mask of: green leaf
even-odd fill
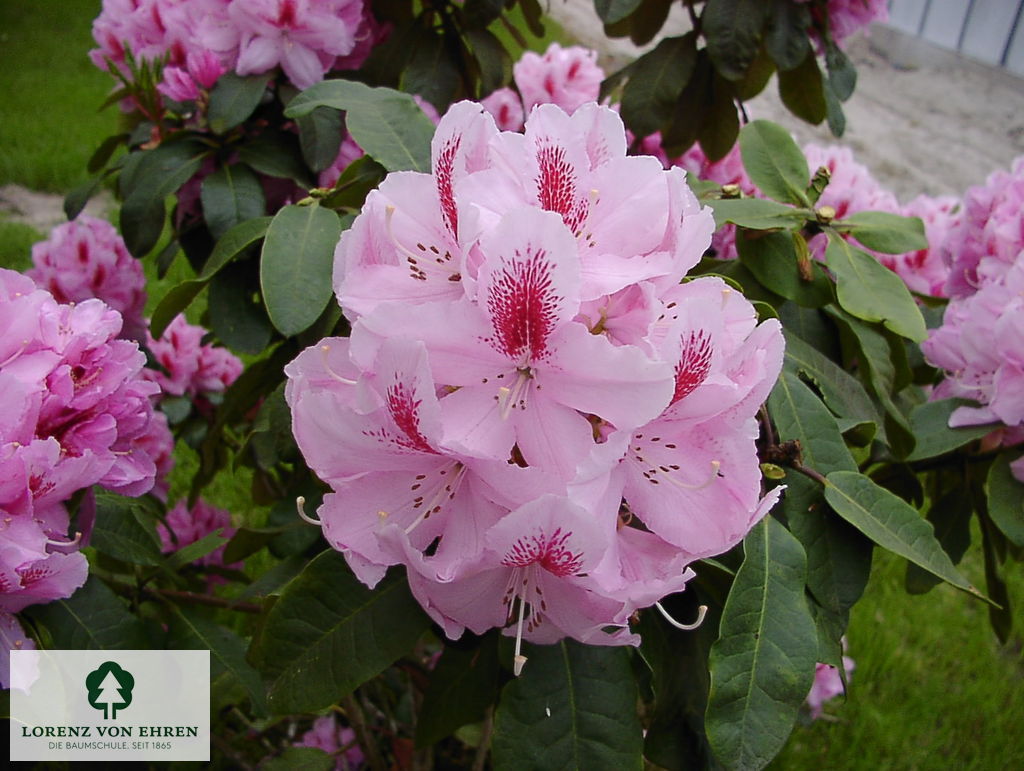
[[[410,94],[417,94],[433,105],[443,114],[454,99],[461,82],[460,73],[450,53],[446,40],[430,28],[422,28],[414,43],[413,52],[402,73],[402,90]]]
[[[774,0],[765,35],[765,47],[780,71],[793,69],[803,63],[811,50],[807,30],[811,25],[810,14],[805,4],[795,3],[790,0]]]
[[[826,81],[823,86],[823,92],[825,97],[826,107],[826,116],[829,129],[834,137],[842,137],[845,132],[846,124],[846,118],[840,101],[834,91],[830,81]]]
[[[335,110],[327,108],[318,108],[296,119],[296,124],[299,130],[300,148],[305,163],[315,172],[323,171],[332,164],[338,155],[344,131],[341,115]]]
[[[485,95],[489,94],[507,84],[512,76],[512,58],[499,38],[488,30],[484,29],[468,29],[466,35],[480,68],[480,94]]]
[[[260,217],[265,213],[266,203],[262,186],[254,171],[241,164],[230,166],[223,166],[204,178],[201,185],[201,198],[204,219],[212,235],[219,240],[227,231],[243,222]]]
[[[261,549],[284,531],[285,527],[273,527],[257,528],[243,527],[238,529],[227,543],[224,553],[224,562],[228,564],[242,560]]]
[[[336,767],[336,759],[320,748],[310,747],[291,746],[286,748],[281,754],[268,759],[260,764],[260,768],[264,771],[330,771]]]
[[[988,608],[990,623],[1000,643],[1004,645],[1008,642],[1012,631],[1014,618],[1011,607],[1011,601],[1006,583],[999,570],[1000,559],[998,551],[1002,538],[985,517],[981,515],[980,520],[986,584],[986,589],[993,602]]]
[[[188,280],[171,288],[158,303],[153,313],[150,323],[150,332],[154,339],[159,339],[176,316],[188,307],[206,286],[206,281]]]
[[[796,116],[814,125],[819,124],[826,118],[827,112],[822,75],[813,51],[810,51],[799,66],[792,69],[779,71],[778,76],[780,97],[784,105]]]
[[[764,768],[785,743],[812,683],[818,650],[817,631],[803,592],[806,568],[804,551],[799,542],[772,517],[765,517],[744,539],[744,559],[723,610],[719,637],[710,654],[711,686],[706,722],[707,733],[717,759],[729,768]]]
[[[923,223],[918,217],[905,217],[881,211],[862,211],[854,214],[844,220],[835,222],[834,226],[841,232],[849,232],[863,245],[876,251],[891,254],[899,254],[928,248]]]
[[[844,441],[835,419],[822,402],[796,375],[784,370],[768,398],[768,409],[782,440],[799,440],[802,449],[804,464],[821,473],[837,470],[856,471],[857,466]]]
[[[245,121],[254,111],[259,104],[266,89],[268,78],[267,74],[254,75],[246,77],[240,76],[233,72],[227,72],[220,77],[211,92],[207,116],[210,128],[215,134],[222,134]]]
[[[390,171],[407,170],[429,172],[431,168],[430,144],[435,128],[410,95],[385,88],[372,88],[358,82],[342,80],[330,80],[319,83],[304,91],[289,103],[285,113],[289,117],[298,117],[322,106],[346,111],[346,127],[353,138],[366,152]]]
[[[69,598],[56,600],[49,603],[28,608],[25,613],[48,630],[57,649],[80,650],[148,649],[153,646],[147,637],[142,621],[136,616],[129,612],[125,604],[96,576],[90,576],[83,587],[79,589]]]
[[[269,317],[276,328],[285,336],[295,335],[309,327],[318,317],[332,296],[332,274],[334,250],[341,232],[341,225],[336,214],[317,205],[305,206],[288,205],[282,208],[275,216],[268,229],[262,250],[260,268],[260,282]]]
[[[500,671],[498,657],[498,635],[496,630],[484,637],[459,641],[459,645],[447,644],[430,675],[429,685],[425,693],[416,726],[416,746],[428,747],[451,735],[462,726],[482,719],[487,708],[495,701],[499,691]]]
[[[932,527],[915,509],[898,497],[862,474],[848,471],[835,471],[826,476],[825,496],[828,503],[836,512],[877,544],[903,557],[952,585],[981,599],[988,600],[960,574],[936,538]]]
[[[198,540],[181,548],[167,556],[163,566],[172,571],[176,571],[189,564],[210,554],[226,544],[229,539],[223,535],[225,529],[221,528],[204,536]],[[232,561],[225,560],[225,564]]]
[[[838,303],[842,308],[858,318],[873,322],[882,322],[886,328],[915,342],[922,342],[927,336],[927,331],[920,311],[905,283],[899,276],[882,265],[873,257],[854,247],[837,234],[830,232],[826,252],[828,266],[836,276]]]
[[[193,609],[172,606],[168,648],[190,650],[209,650],[211,657],[211,675],[215,678],[225,671],[241,684],[249,694],[255,712],[261,715],[267,713],[263,685],[258,672],[246,661],[246,643],[235,633],[210,620]]]
[[[643,46],[650,42],[662,28],[667,18],[673,4],[673,0],[642,0],[641,4],[628,18],[630,25],[629,36],[634,45]]]
[[[239,160],[258,172],[272,177],[291,180],[300,186],[307,189],[313,187],[316,181],[305,164],[299,144],[299,140],[294,134],[286,132],[265,131],[259,135],[238,146]]]
[[[726,223],[731,223],[755,230],[786,229],[801,226],[809,215],[814,216],[809,210],[798,209],[768,200],[753,198],[741,199],[712,199],[706,202],[712,206],[717,228]]]
[[[742,262],[761,284],[773,292],[806,307],[822,307],[833,300],[832,282],[816,262],[810,262],[811,281],[804,280],[800,273],[794,239],[803,237],[789,232],[771,232],[749,237],[743,232],[738,232],[736,240],[737,251]]]
[[[846,101],[852,95],[856,85],[857,77],[857,72],[851,60],[833,41],[829,40],[826,49],[826,66],[831,87],[836,97],[841,101]]]
[[[155,567],[163,562],[160,540],[156,533],[154,513],[140,500],[104,492],[96,494],[96,517],[90,544],[102,553],[126,562]]]
[[[231,265],[217,274],[210,283],[208,311],[211,329],[221,342],[234,351],[254,355],[262,353],[272,338],[273,330],[265,309],[258,301],[258,278],[255,264],[249,261]]]
[[[803,377],[812,381],[831,411],[838,416],[860,422],[880,423],[880,415],[860,382],[837,364],[795,334],[787,326],[784,330],[786,345],[784,366],[787,370],[800,373]]]
[[[744,126],[739,135],[740,148],[744,167],[752,182],[766,195],[778,201],[805,207],[810,205],[805,192],[810,177],[806,158],[787,130],[777,124],[764,120],[756,120]]]
[[[503,0],[467,0],[463,5],[463,26],[468,30],[482,29],[487,27],[500,16],[505,4]]]
[[[614,24],[624,19],[634,12],[640,6],[641,0],[594,0],[594,6],[598,15],[606,25]]]
[[[1000,454],[990,468],[986,481],[987,503],[989,517],[1010,542],[1019,547],[1024,547],[1024,485],[1014,477],[1010,465],[1014,453],[1008,451]]]
[[[164,143],[156,148],[139,153],[131,186],[120,212],[120,227],[128,249],[135,257],[142,257],[149,253],[158,241],[163,229],[165,214],[165,199],[174,193],[199,170],[205,157],[211,152],[205,144],[190,139]]]
[[[971,518],[973,514],[973,502],[969,491],[964,485],[958,485],[932,502],[927,515],[927,520],[933,527],[937,539],[954,564],[959,564],[971,541]],[[937,577],[912,563],[907,563],[905,578],[905,589],[912,594],[923,594],[941,582]]]
[[[676,102],[691,76],[696,59],[696,36],[691,32],[683,36],[667,38],[658,43],[657,47],[638,58],[622,96],[621,113],[624,121],[638,136],[646,136],[659,130],[671,117]]]
[[[505,685],[496,714],[492,753],[495,770],[544,769],[642,769],[642,732],[636,708],[637,691],[628,651],[620,647],[589,646],[567,639],[550,646],[527,645],[525,649],[528,660],[520,676]]]
[[[83,210],[91,198],[101,186],[106,175],[90,179],[75,188],[66,195],[63,205],[63,212],[68,220],[74,220]]]
[[[765,0],[709,0],[701,17],[703,33],[707,42],[707,50],[716,70],[726,79],[739,80],[744,77],[759,48],[762,34],[770,9]]]
[[[242,222],[228,230],[218,241],[198,277],[198,281],[207,281],[212,278],[230,262],[259,240],[264,238],[272,220],[268,215]]]
[[[735,101],[735,84],[716,73],[711,80],[708,102],[705,107],[706,113],[697,130],[697,139],[706,157],[712,162],[720,160],[726,156],[735,145],[739,131],[739,118]]]
[[[87,171],[91,174],[96,174],[105,166],[117,148],[126,143],[129,137],[128,133],[122,133],[106,137],[90,158],[87,165]]]
[[[371,591],[354,577],[340,553],[329,549],[314,559],[301,574],[287,585],[267,615],[259,637],[249,658],[269,681],[268,705],[274,714],[318,710],[333,703],[379,673],[411,649],[430,622],[410,593],[403,575],[395,570]]]
[[[917,438],[917,444],[906,460],[915,461],[939,456],[959,448],[993,431],[994,426],[967,426],[956,428],[949,428],[949,418],[953,411],[967,402],[955,399],[945,399],[937,401],[930,401],[919,405],[912,410],[909,417],[911,431]]]

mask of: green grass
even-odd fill
[[[100,11],[100,0],[3,0],[0,4],[0,116],[0,184],[17,183],[38,191],[65,192],[87,178],[86,163],[102,139],[116,131],[118,117],[116,106],[99,113],[98,108],[112,88],[113,79],[93,66],[86,53],[94,44],[91,37],[91,21]]]
[[[31,226],[5,219],[0,214],[0,268],[6,268],[21,271],[31,268],[31,245],[45,237]]]

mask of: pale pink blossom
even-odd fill
[[[15,615],[5,612],[0,612],[0,688],[6,689],[19,687],[18,683],[12,681],[10,662],[10,652],[17,650],[35,650],[37,646],[34,640],[28,636]],[[23,678],[16,677],[15,681]]]
[[[336,758],[335,767],[337,771],[347,771],[361,768],[363,764],[363,753],[355,741],[356,737],[352,728],[340,725],[334,715],[330,714],[316,719],[311,728],[307,731],[295,742],[295,746],[317,748]]]
[[[815,672],[813,685],[806,698],[806,703],[809,708],[811,720],[819,719],[823,714],[823,707],[825,703],[846,692],[843,679],[836,667],[822,663],[817,663]],[[855,668],[855,663],[853,659],[844,655],[842,659],[845,672],[845,677],[848,682]]]
[[[551,43],[543,55],[527,51],[513,67],[514,80],[521,96],[525,113],[529,114],[533,107],[540,104],[554,104],[571,114],[584,103],[597,101],[604,72],[597,64],[597,52],[578,46],[563,47],[557,43]]]
[[[124,336],[134,339],[142,339],[145,327],[143,312],[146,300],[145,279],[141,263],[130,255],[121,237],[109,222],[82,214],[77,220],[55,227],[46,239],[32,246],[33,268],[26,272],[40,287],[51,293],[56,301],[62,303],[80,302],[90,298],[98,298],[122,315]]]
[[[942,246],[950,231],[956,226],[958,215],[956,209],[960,201],[950,196],[935,197],[920,195],[904,206],[900,213],[904,216],[922,218],[928,245],[925,249],[899,255],[879,254],[879,261],[898,274],[912,291],[936,297],[943,297],[950,270],[942,255]]]
[[[480,101],[481,105],[492,115],[498,128],[503,131],[519,131],[523,128],[525,116],[521,97],[510,88],[505,87],[496,90]]]
[[[241,374],[243,366],[240,360],[225,348],[201,343],[206,331],[201,327],[189,324],[183,315],[178,315],[168,326],[159,340],[155,340],[147,333],[147,346],[156,360],[166,372],[151,370],[146,370],[146,376],[158,385],[163,393],[174,396],[195,396],[210,393],[223,392]]]

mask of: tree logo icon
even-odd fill
[[[114,662],[107,661],[88,674],[85,681],[88,693],[89,704],[96,709],[104,711],[104,719],[115,719],[117,711],[128,707],[132,700],[132,693],[135,683],[134,676]]]

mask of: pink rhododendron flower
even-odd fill
[[[0,391],[4,396],[0,415],[0,613],[16,613],[30,605],[70,596],[87,579],[88,561],[77,551],[80,536],[68,537],[69,515],[64,503],[76,492],[96,484],[125,495],[141,495],[153,487],[156,468],[144,441],[152,426],[151,398],[158,388],[139,377],[145,360],[136,343],[116,338],[121,330],[121,316],[98,299],[88,299],[74,305],[61,304],[27,277],[8,270],[0,270]],[[17,636],[17,621],[5,626],[4,645]]]
[[[626,134],[617,113],[589,102],[570,114],[551,104],[536,106],[521,133],[499,131],[489,113],[469,102],[455,105],[440,122],[432,144],[432,171],[391,174],[371,196],[335,252],[335,288],[353,325],[351,339],[326,339],[286,367],[295,438],[310,467],[332,488],[318,511],[325,536],[366,584],[375,585],[390,565],[405,564],[413,594],[450,637],[499,627],[517,638],[517,668],[521,639],[547,643],[567,636],[597,644],[637,644],[628,622],[632,614],[683,588],[693,574],[688,563],[734,546],[777,499],[778,491],[762,497],[753,417],[781,368],[783,341],[777,321],[758,324],[752,305],[716,278],[680,283],[708,247],[714,222],[687,187],[682,169],[665,170],[655,158],[626,156]]]
[[[157,531],[161,541],[161,550],[166,553],[176,551],[200,540],[211,533],[219,531],[223,537],[230,538],[236,531],[231,522],[230,514],[225,510],[213,506],[200,499],[190,510],[185,501],[181,501],[166,514],[166,524],[158,522]],[[224,566],[224,545],[216,550],[196,560],[196,565],[213,566],[238,567],[240,563]]]
[[[290,81],[301,90],[321,81],[337,57],[351,53],[356,44],[356,32],[362,20],[363,8],[360,0],[323,0],[316,2],[309,0],[233,0],[228,9],[229,17],[239,31],[239,55],[235,70],[241,75],[261,73],[280,66]]]
[[[0,611],[0,688],[6,689],[19,686],[12,681],[10,663],[10,652],[16,650],[36,650],[36,642],[26,635],[17,617],[10,613]]]
[[[363,763],[363,753],[355,741],[355,732],[349,727],[340,725],[334,715],[326,715],[315,720],[312,726],[294,745],[298,746],[318,748],[333,756],[337,756],[335,767],[338,771],[361,768]]]
[[[521,97],[510,88],[505,87],[497,90],[481,100],[481,104],[493,117],[498,128],[504,131],[519,131],[523,128],[525,116]]]
[[[513,68],[514,80],[522,98],[524,110],[527,114],[538,104],[554,104],[570,114],[583,104],[597,100],[605,72],[596,64],[597,52],[578,46],[563,47],[557,43],[551,43],[544,55],[526,51]]]
[[[942,255],[941,247],[951,230],[955,227],[958,217],[956,210],[959,202],[956,198],[949,196],[934,197],[921,195],[902,207],[901,215],[921,218],[925,227],[925,235],[929,245],[926,249],[900,255],[878,254],[879,260],[886,266],[898,274],[912,291],[941,298],[944,294],[950,270]]]
[[[827,0],[826,8],[828,28],[837,44],[841,43],[847,38],[858,30],[866,28],[873,22],[884,22],[888,20],[888,0]],[[819,6],[813,5],[811,13],[817,15],[821,12]],[[800,2],[812,2],[812,0],[796,0]],[[817,45],[822,48],[819,40]]]
[[[175,396],[185,395],[192,397],[206,393],[224,391],[241,374],[243,366],[240,360],[226,349],[201,342],[206,332],[202,327],[189,324],[180,313],[168,326],[159,340],[155,340],[147,333],[147,346],[157,361],[166,371],[146,370],[146,376],[159,385],[163,393]]]
[[[944,257],[950,268],[947,290],[950,297],[962,297],[973,293],[988,281],[998,281],[1024,250],[1024,157],[1019,157],[1013,163],[1009,172],[999,170],[990,175],[985,184],[969,188],[964,197],[959,220],[949,233],[942,250]]]
[[[843,679],[836,667],[819,662],[816,667],[813,685],[806,698],[806,703],[809,708],[811,720],[819,719],[823,713],[823,705],[834,698],[845,693]],[[849,680],[855,668],[855,661],[844,654],[842,658],[846,680]]]
[[[141,262],[132,257],[114,226],[104,220],[82,215],[77,219],[54,228],[46,239],[32,246],[33,268],[26,272],[39,286],[51,293],[56,301],[62,303],[80,302],[92,298],[98,298],[122,315],[124,337],[141,340],[145,329],[143,313],[146,300],[145,281]]]

